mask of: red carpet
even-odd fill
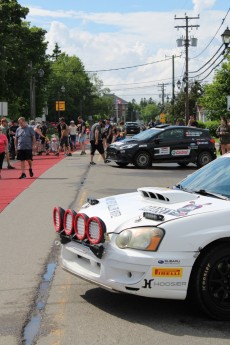
[[[2,179],[0,179],[0,214],[6,206],[22,192],[32,184],[35,180],[37,178],[50,168],[56,164],[65,157],[62,152],[58,158],[51,153],[48,157],[44,154],[41,156],[33,156],[33,169],[34,175],[32,178],[29,176],[28,165],[26,161],[26,171],[27,179],[18,179],[21,174],[20,161],[16,161],[13,165],[17,168],[10,170],[3,168],[2,171]]]

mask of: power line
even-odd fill
[[[218,49],[214,55],[201,67],[199,69],[195,71],[189,72],[190,73],[194,73],[198,72],[208,64],[216,55],[220,50],[224,44],[222,44]]]
[[[199,54],[194,57],[193,57],[189,59],[194,59],[200,56],[210,45],[216,36],[220,29],[222,25],[223,25],[226,18],[230,10],[230,8],[229,8],[225,16],[222,20],[222,22],[215,34],[211,40],[208,44]]]

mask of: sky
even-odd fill
[[[85,67],[85,71],[96,72],[105,87],[110,88],[111,92],[129,102],[134,99],[138,102],[143,98],[151,98],[158,102],[162,100],[162,92],[164,88],[164,95],[170,99],[172,95],[172,72],[174,59],[174,67],[175,85],[178,80],[182,81],[185,69],[185,47],[184,47],[186,16],[188,17],[189,57],[189,76],[191,81],[199,79],[203,82],[212,82],[213,72],[207,76],[213,67],[220,61],[221,57],[211,66],[215,59],[213,57],[222,44],[221,35],[230,24],[230,4],[228,0],[93,0],[17,0],[21,5],[29,8],[29,14],[26,19],[33,26],[41,27],[47,31],[46,38],[48,42],[48,53],[52,53],[56,42],[62,51],[69,55],[79,57]],[[191,46],[193,37],[197,39],[197,46]],[[177,40],[182,38],[182,46],[177,48]],[[207,65],[203,67],[212,57],[213,58]]]

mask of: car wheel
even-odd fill
[[[121,167],[125,167],[129,164],[128,163],[116,162],[117,165]]]
[[[202,167],[209,163],[213,160],[211,154],[208,152],[202,152],[198,155],[197,160],[197,164],[198,168]]]
[[[149,153],[145,151],[139,151],[135,156],[134,161],[134,165],[138,168],[144,169],[150,167],[152,163],[152,161],[151,157]]]
[[[202,255],[201,259],[198,259],[198,264],[196,264],[191,277],[191,283],[189,292],[204,312],[213,318],[219,320],[230,320],[230,242],[217,245],[207,252]]]

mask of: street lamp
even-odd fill
[[[230,31],[228,27],[227,27],[224,32],[221,36],[224,44],[225,44],[225,49],[229,47],[228,46],[230,43]]]

